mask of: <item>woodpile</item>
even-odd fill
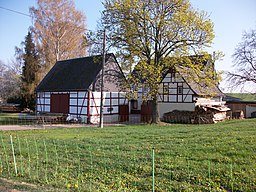
[[[176,123],[195,124],[210,124],[214,123],[228,119],[227,112],[230,109],[224,106],[196,106],[195,111],[183,111],[175,110],[171,112],[165,113],[163,116],[162,121],[172,123]]]
[[[7,113],[17,113],[21,112],[21,109],[19,105],[13,104],[3,104],[1,105],[0,106],[0,112]]]
[[[66,118],[67,120],[67,115],[62,113],[41,113],[37,115],[37,123],[40,124],[45,124],[50,123],[52,124],[67,123]]]

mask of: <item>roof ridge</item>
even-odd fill
[[[102,56],[102,54],[98,54],[98,55],[87,56],[83,57],[79,57],[67,59],[62,60],[58,60],[57,62],[68,61],[80,59],[91,58],[98,57]],[[109,53],[105,54],[108,56],[115,55],[113,53]]]

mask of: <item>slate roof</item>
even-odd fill
[[[87,90],[101,70],[102,62],[102,55],[93,56],[78,58],[68,60],[58,61],[52,68],[44,78],[41,82],[36,89],[36,92],[47,91],[80,91]],[[116,57],[112,54],[106,54],[106,61],[111,57]]]

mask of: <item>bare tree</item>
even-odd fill
[[[20,76],[19,72],[20,72],[19,68],[14,60],[10,63],[8,65],[4,64],[0,59],[0,100],[4,101],[2,102],[7,102],[8,99],[13,98],[18,98],[20,94],[20,85],[21,81],[20,80]]]
[[[251,86],[256,87],[256,30],[252,30],[249,32],[245,32],[243,35],[242,42],[238,44],[233,55],[234,62],[233,66],[235,70],[231,72],[227,72],[227,78],[231,85],[232,83],[231,88],[238,88],[236,87],[244,88],[249,83],[251,88],[253,88]],[[255,93],[255,88],[254,91]]]
[[[51,68],[56,61],[66,59],[82,56],[84,56],[86,52],[85,49],[85,37],[84,37],[86,30],[85,20],[85,16],[83,12],[76,10],[75,5],[73,0],[37,0],[37,7],[31,7],[30,10],[33,20],[33,24],[32,31],[34,32],[35,40],[38,49],[41,53],[41,59],[44,64],[46,69],[45,74]]]

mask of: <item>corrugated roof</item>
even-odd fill
[[[44,91],[70,91],[87,90],[101,70],[102,62],[102,55],[98,55],[96,56],[86,57],[60,61],[56,62],[56,63],[44,78],[38,86],[36,90],[37,92]],[[112,54],[106,54],[106,59],[107,61],[111,56],[115,56]]]

